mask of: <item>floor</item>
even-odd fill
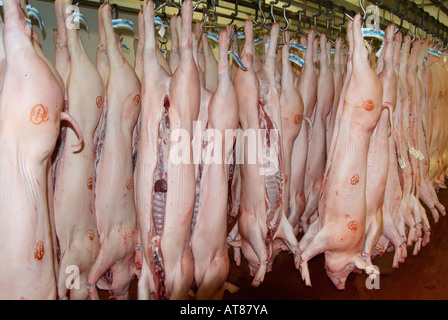
[[[392,268],[393,252],[385,254],[381,257],[374,258],[373,263],[380,269],[379,289],[367,289],[366,284],[367,275],[353,273],[348,277],[345,290],[339,292],[327,278],[324,268],[324,256],[321,254],[310,261],[309,265],[312,287],[306,287],[300,276],[299,271],[294,268],[293,256],[285,252],[278,256],[274,263],[272,271],[266,275],[264,282],[257,289],[250,286],[252,281],[247,264],[243,258],[240,268],[236,266],[232,260],[228,278],[229,282],[239,287],[239,291],[235,293],[226,292],[223,300],[317,300],[321,299],[330,300],[409,300],[419,299],[444,300],[448,299],[448,217],[441,217],[436,225],[429,216],[432,229],[431,234],[431,242],[419,252],[418,256],[412,256],[412,250],[408,247],[408,256],[405,262],[396,269]],[[440,190],[439,199],[448,209],[448,190]],[[136,299],[136,281],[134,281],[131,288],[130,299]],[[234,255],[231,248],[229,252],[231,259]]]

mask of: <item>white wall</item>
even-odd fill
[[[40,30],[37,24],[33,24],[35,29],[41,37],[41,43],[44,53],[50,60],[54,62],[55,52],[54,54],[53,30],[57,28],[54,6],[53,1],[29,0],[29,4],[37,9],[44,23],[44,31]],[[87,20],[89,29],[88,33],[85,29],[78,30],[82,39],[85,50],[90,59],[96,64],[96,50],[99,38],[98,35],[98,28],[97,9],[83,6],[79,6],[81,12]],[[119,13],[119,17],[125,19],[132,21],[134,24],[134,34],[128,31],[123,36],[123,43],[131,49],[129,53],[123,52],[128,62],[133,66],[134,64],[134,40],[138,35],[138,25],[137,23],[138,19],[137,15]],[[75,5],[76,0],[72,1]]]

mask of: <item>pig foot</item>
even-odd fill
[[[439,220],[439,213],[435,207],[434,205],[433,207],[429,208],[431,212],[434,222],[437,223]]]
[[[401,255],[400,253],[401,258],[400,263],[404,263],[406,258],[407,258],[407,248],[406,243],[402,243],[399,248],[400,248],[400,251]]]
[[[305,250],[301,253],[300,258],[301,259],[300,266],[300,271],[302,276],[302,280],[305,281],[306,286],[311,286],[310,276],[309,273],[308,266],[307,262],[319,254],[323,253],[327,245],[327,238],[326,234],[328,234],[321,229],[307,245]],[[318,227],[318,219],[312,225],[313,229]],[[312,232],[306,233],[304,237],[310,233]],[[303,245],[302,241],[300,244]],[[310,229],[311,232],[311,226]]]
[[[99,297],[96,286],[92,283],[91,282],[87,282],[87,287],[89,294],[89,300],[99,300]]]
[[[435,223],[437,223],[439,219],[439,214],[435,206],[435,202],[433,198],[428,189],[428,185],[424,184],[422,184],[420,190],[420,198],[430,210],[434,219]]]
[[[299,270],[300,270],[301,257],[301,253],[300,251],[296,251],[295,253],[294,251],[294,264],[296,269]]]
[[[238,267],[240,266],[241,262],[241,248],[240,250],[241,244],[241,237],[238,230],[238,224],[235,224],[235,225],[229,234],[227,238],[227,240],[228,246],[232,247],[234,252],[234,261]]]
[[[279,226],[276,233],[274,237],[276,239],[282,240],[276,247],[274,244],[274,248],[277,252],[274,254],[272,254],[272,257],[276,257],[280,250],[284,251],[288,250],[294,254],[295,260],[295,265],[297,269],[298,265],[295,259],[299,259],[300,255],[299,243],[294,233],[293,227],[289,222],[286,216],[282,216]],[[270,259],[273,261],[273,258]]]
[[[365,258],[364,257],[358,254],[353,257],[353,262],[358,269],[363,270],[364,270],[371,280],[375,280],[380,274],[378,268],[374,266],[370,260],[371,259],[365,260]]]
[[[399,263],[404,263],[408,255],[408,250],[406,244],[407,243],[402,243],[398,248],[398,249],[400,252],[400,254],[398,260]]]
[[[254,279],[252,282],[251,287],[255,288],[259,286],[264,280],[267,270],[268,265],[268,261],[264,261],[260,263],[260,266],[256,274],[255,275]]]
[[[362,253],[362,256],[363,266],[359,268],[358,267],[355,263],[355,266],[353,270],[353,273],[358,274],[362,274],[363,271],[366,270],[367,266],[373,265],[372,264],[371,259],[369,255],[366,253]],[[359,263],[358,264],[359,266]]]
[[[405,262],[404,261],[404,259],[407,254],[406,251],[406,244],[402,239],[396,228],[393,225],[388,227],[385,231],[385,235],[393,245],[395,250],[393,261],[392,268],[398,268],[399,263]]]
[[[401,260],[400,253],[401,255],[401,251],[396,246],[394,255],[393,259],[392,268],[398,269],[400,260]]]
[[[240,243],[236,241],[236,240],[240,239],[239,235],[238,226],[238,225],[237,222],[229,233],[227,237],[227,241],[228,245],[232,246],[240,246]]]
[[[154,300],[155,298],[155,293],[150,289],[155,287],[154,282],[152,277],[151,279],[151,274],[148,266],[147,263],[143,263],[139,281],[138,280],[137,296],[138,300]]]
[[[375,246],[373,251],[372,256],[373,259],[377,257],[377,256],[382,257],[382,256],[386,250],[389,240],[384,237],[383,236]]]
[[[96,287],[99,282],[101,278],[112,266],[115,262],[114,258],[108,256],[108,252],[105,249],[104,242],[97,257],[97,258],[89,273],[88,278],[89,299],[94,300],[99,300],[99,298]]]
[[[394,254],[392,268],[398,269],[399,267],[399,263],[404,263],[405,259],[407,255],[407,248],[405,243],[400,244],[394,245],[395,249],[395,253]]]
[[[414,226],[412,227],[410,227],[408,232],[407,239],[407,246],[411,246],[413,242],[415,242],[417,238],[416,237],[416,227]]]
[[[239,212],[240,203],[240,199],[235,199],[235,200],[232,204],[231,211],[230,209],[229,215],[234,218],[238,216]]]
[[[422,238],[423,234],[422,222],[421,221],[417,223],[416,228],[416,240],[417,242],[418,238]]]
[[[441,189],[445,189],[448,187],[442,182],[436,182],[438,188],[440,189],[441,187]]]
[[[442,215],[442,216],[446,216],[446,211],[445,207],[440,203],[438,201],[435,205],[437,209]]]
[[[422,241],[423,239],[420,237],[419,236],[416,242],[415,241],[414,249],[412,255],[416,256],[420,250],[421,249]]]
[[[241,265],[241,249],[239,248],[234,248],[234,261],[236,265],[236,266],[240,267]]]
[[[427,227],[424,227],[424,233],[422,245],[424,247],[428,245],[430,243],[431,229],[428,225]]]
[[[301,260],[300,265],[300,271],[302,279],[302,281],[304,281],[306,286],[308,287],[312,287],[310,279],[309,268],[308,270],[308,265],[307,261],[305,261]]]
[[[426,234],[430,232],[430,226],[428,217],[425,209],[422,204],[419,205],[420,207],[422,221],[421,223],[423,231],[423,233],[426,235],[424,236],[426,239],[427,235]],[[429,241],[428,242],[429,244]]]
[[[365,261],[369,267],[371,265],[374,263],[372,263],[370,254],[366,253],[362,253],[362,256],[361,254],[363,261]]]

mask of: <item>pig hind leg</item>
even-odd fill
[[[381,207],[380,206],[375,214],[374,219],[368,226],[366,230],[366,238],[364,248],[364,254],[366,254],[370,258],[379,239],[381,235],[383,227],[383,212]]]
[[[326,233],[325,229],[321,229],[309,243],[305,249],[301,254],[300,271],[302,276],[302,280],[305,281],[306,286],[311,286],[310,276],[308,268],[308,261],[314,257],[322,253],[326,250],[327,246],[327,238],[328,230]],[[316,224],[318,220],[314,223]]]
[[[58,284],[58,293],[59,299],[63,300],[67,299],[68,293],[71,300],[84,300],[88,298],[89,294],[87,290],[87,285],[86,270],[79,270],[79,274],[70,281],[69,277],[74,274],[71,271],[70,266],[79,266],[80,262],[79,260],[72,256],[64,255],[61,261],[59,269]],[[76,287],[76,284],[79,284],[79,288]],[[70,289],[72,284],[74,289]]]
[[[70,300],[85,300],[89,297],[89,293],[86,285],[87,281],[88,273],[84,272],[79,275],[79,283],[81,284],[79,288],[70,290]]]
[[[422,184],[420,190],[420,198],[429,209],[435,222],[437,223],[439,219],[439,213],[436,208],[436,204],[430,193],[426,184]]]
[[[101,280],[104,274],[109,270],[111,270],[113,276],[113,280],[108,290],[112,291],[115,299],[126,299],[128,286],[135,272],[135,263],[134,254],[130,257],[125,253],[115,250],[120,247],[118,243],[119,241],[121,246],[122,236],[120,235],[117,240],[110,237],[105,240],[102,245],[96,261],[95,262],[88,276],[89,292],[91,299],[99,299],[95,287]]]
[[[436,192],[434,188],[429,180],[429,178],[427,178],[427,183],[428,189],[433,199],[434,199],[435,205],[438,211],[444,216],[446,215],[446,212],[445,207],[441,204],[439,200]]]
[[[151,273],[147,262],[143,256],[142,264],[142,267],[138,283],[138,291],[137,296],[138,300],[155,300],[155,294],[153,290],[154,287],[155,289],[155,285],[152,280]]]
[[[240,219],[238,226],[241,236],[243,240],[241,248],[243,254],[249,262],[249,265],[251,269],[251,276],[255,268],[254,263],[255,259],[258,259],[259,266],[254,277],[251,287],[258,287],[263,281],[268,268],[269,255],[265,243],[265,239],[263,235],[262,229],[255,217],[256,217],[262,213],[253,212],[252,214],[249,212],[243,212],[239,219]]]
[[[200,282],[198,285],[198,289],[195,295],[195,299],[198,300],[206,299],[207,300],[221,300],[223,296],[225,288],[225,282],[227,278],[229,269],[229,260],[227,254],[222,254],[216,256],[205,269]]]
[[[113,281],[111,286],[111,290],[116,300],[129,300],[129,288],[132,280],[135,274],[135,266],[134,264],[133,255],[131,255],[113,265],[111,269],[113,276]]]
[[[300,258],[300,253],[299,244],[297,239],[294,233],[292,226],[287,219],[286,216],[282,216],[278,229],[274,238],[284,241],[278,245],[277,250],[281,249],[285,250],[284,244],[286,244],[287,248],[294,255],[294,259],[296,268],[299,268]]]
[[[167,272],[166,275],[166,282],[165,280],[167,294],[170,300],[184,300],[188,299],[188,294],[190,290],[194,280],[194,274],[193,257],[190,248],[185,248],[179,263],[175,268],[173,273]]]
[[[102,246],[98,255],[97,259],[94,264],[88,275],[88,280],[89,296],[91,300],[99,300],[99,296],[97,291],[96,286],[99,281],[103,276],[112,266],[115,262],[114,257],[109,255],[105,247],[106,241]]]
[[[398,263],[403,262],[406,256],[406,244],[401,237],[391,218],[389,213],[382,211],[384,212],[383,219],[383,236],[394,245],[395,250],[392,268],[398,268]]]

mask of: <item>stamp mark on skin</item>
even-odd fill
[[[89,240],[93,241],[95,237],[95,234],[93,230],[92,229],[88,229],[86,233],[87,236]]]
[[[358,225],[357,221],[350,221],[348,224],[348,229],[352,231],[356,231],[358,227]]]
[[[96,99],[96,104],[98,108],[102,108],[103,104],[103,98],[100,96],[99,95]]]
[[[355,185],[359,183],[359,176],[360,175],[357,174],[353,175],[350,181],[352,185]]]
[[[92,190],[93,186],[93,178],[91,177],[89,177],[87,181],[87,188],[90,190]]]
[[[138,94],[134,96],[133,100],[133,104],[134,106],[138,106],[140,102],[140,95]]]
[[[374,105],[373,101],[369,99],[370,100],[365,101],[363,104],[363,108],[368,111],[372,111],[374,109]]]
[[[126,182],[126,188],[127,190],[131,190],[132,188],[132,179],[128,179]]]
[[[34,257],[35,259],[41,261],[43,257],[45,252],[43,243],[42,241],[38,241],[35,248],[34,253]]]
[[[49,119],[48,110],[49,109],[41,104],[37,104],[31,111],[30,116],[30,120],[33,124],[37,125],[47,122]]]

